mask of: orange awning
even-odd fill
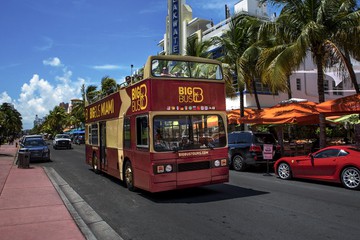
[[[360,113],[360,94],[355,94],[353,95],[352,95],[336,99],[326,101],[317,105],[317,111],[326,115],[338,115],[356,113]]]
[[[254,113],[239,119],[237,120],[241,123],[264,124],[300,124],[302,125],[315,124],[319,122],[319,113],[316,108],[316,102],[304,101],[302,102],[294,102],[282,104],[279,104],[269,108],[265,108],[259,111],[254,112]]]
[[[242,122],[239,122],[240,116],[240,109],[235,109],[233,110],[227,111],[228,123],[231,124],[239,124]],[[248,108],[245,108],[244,111],[244,117],[249,118],[253,118],[257,115],[260,110]]]

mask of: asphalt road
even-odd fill
[[[281,180],[274,176],[264,176],[262,169],[249,172],[237,172],[230,170],[230,183],[182,190],[151,194],[143,191],[129,192],[120,181],[103,174],[96,174],[85,163],[84,145],[76,146],[71,150],[51,150],[52,162],[39,164],[53,168],[124,240],[177,239],[243,239],[290,239],[294,240],[345,239],[360,239],[360,191],[355,191],[344,189],[340,185],[298,180],[286,181]]]

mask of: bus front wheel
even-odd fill
[[[132,166],[130,161],[127,161],[125,165],[124,177],[127,188],[131,191],[133,191],[135,190],[134,183],[134,178]]]

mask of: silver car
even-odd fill
[[[53,148],[56,149],[60,149],[62,148],[67,149],[71,149],[72,147],[71,143],[71,139],[69,135],[65,134],[57,134],[54,139],[53,142]]]

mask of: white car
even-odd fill
[[[56,149],[63,148],[67,149],[71,149],[72,147],[71,143],[71,139],[69,135],[65,134],[57,134],[54,139],[53,142],[53,148]]]

